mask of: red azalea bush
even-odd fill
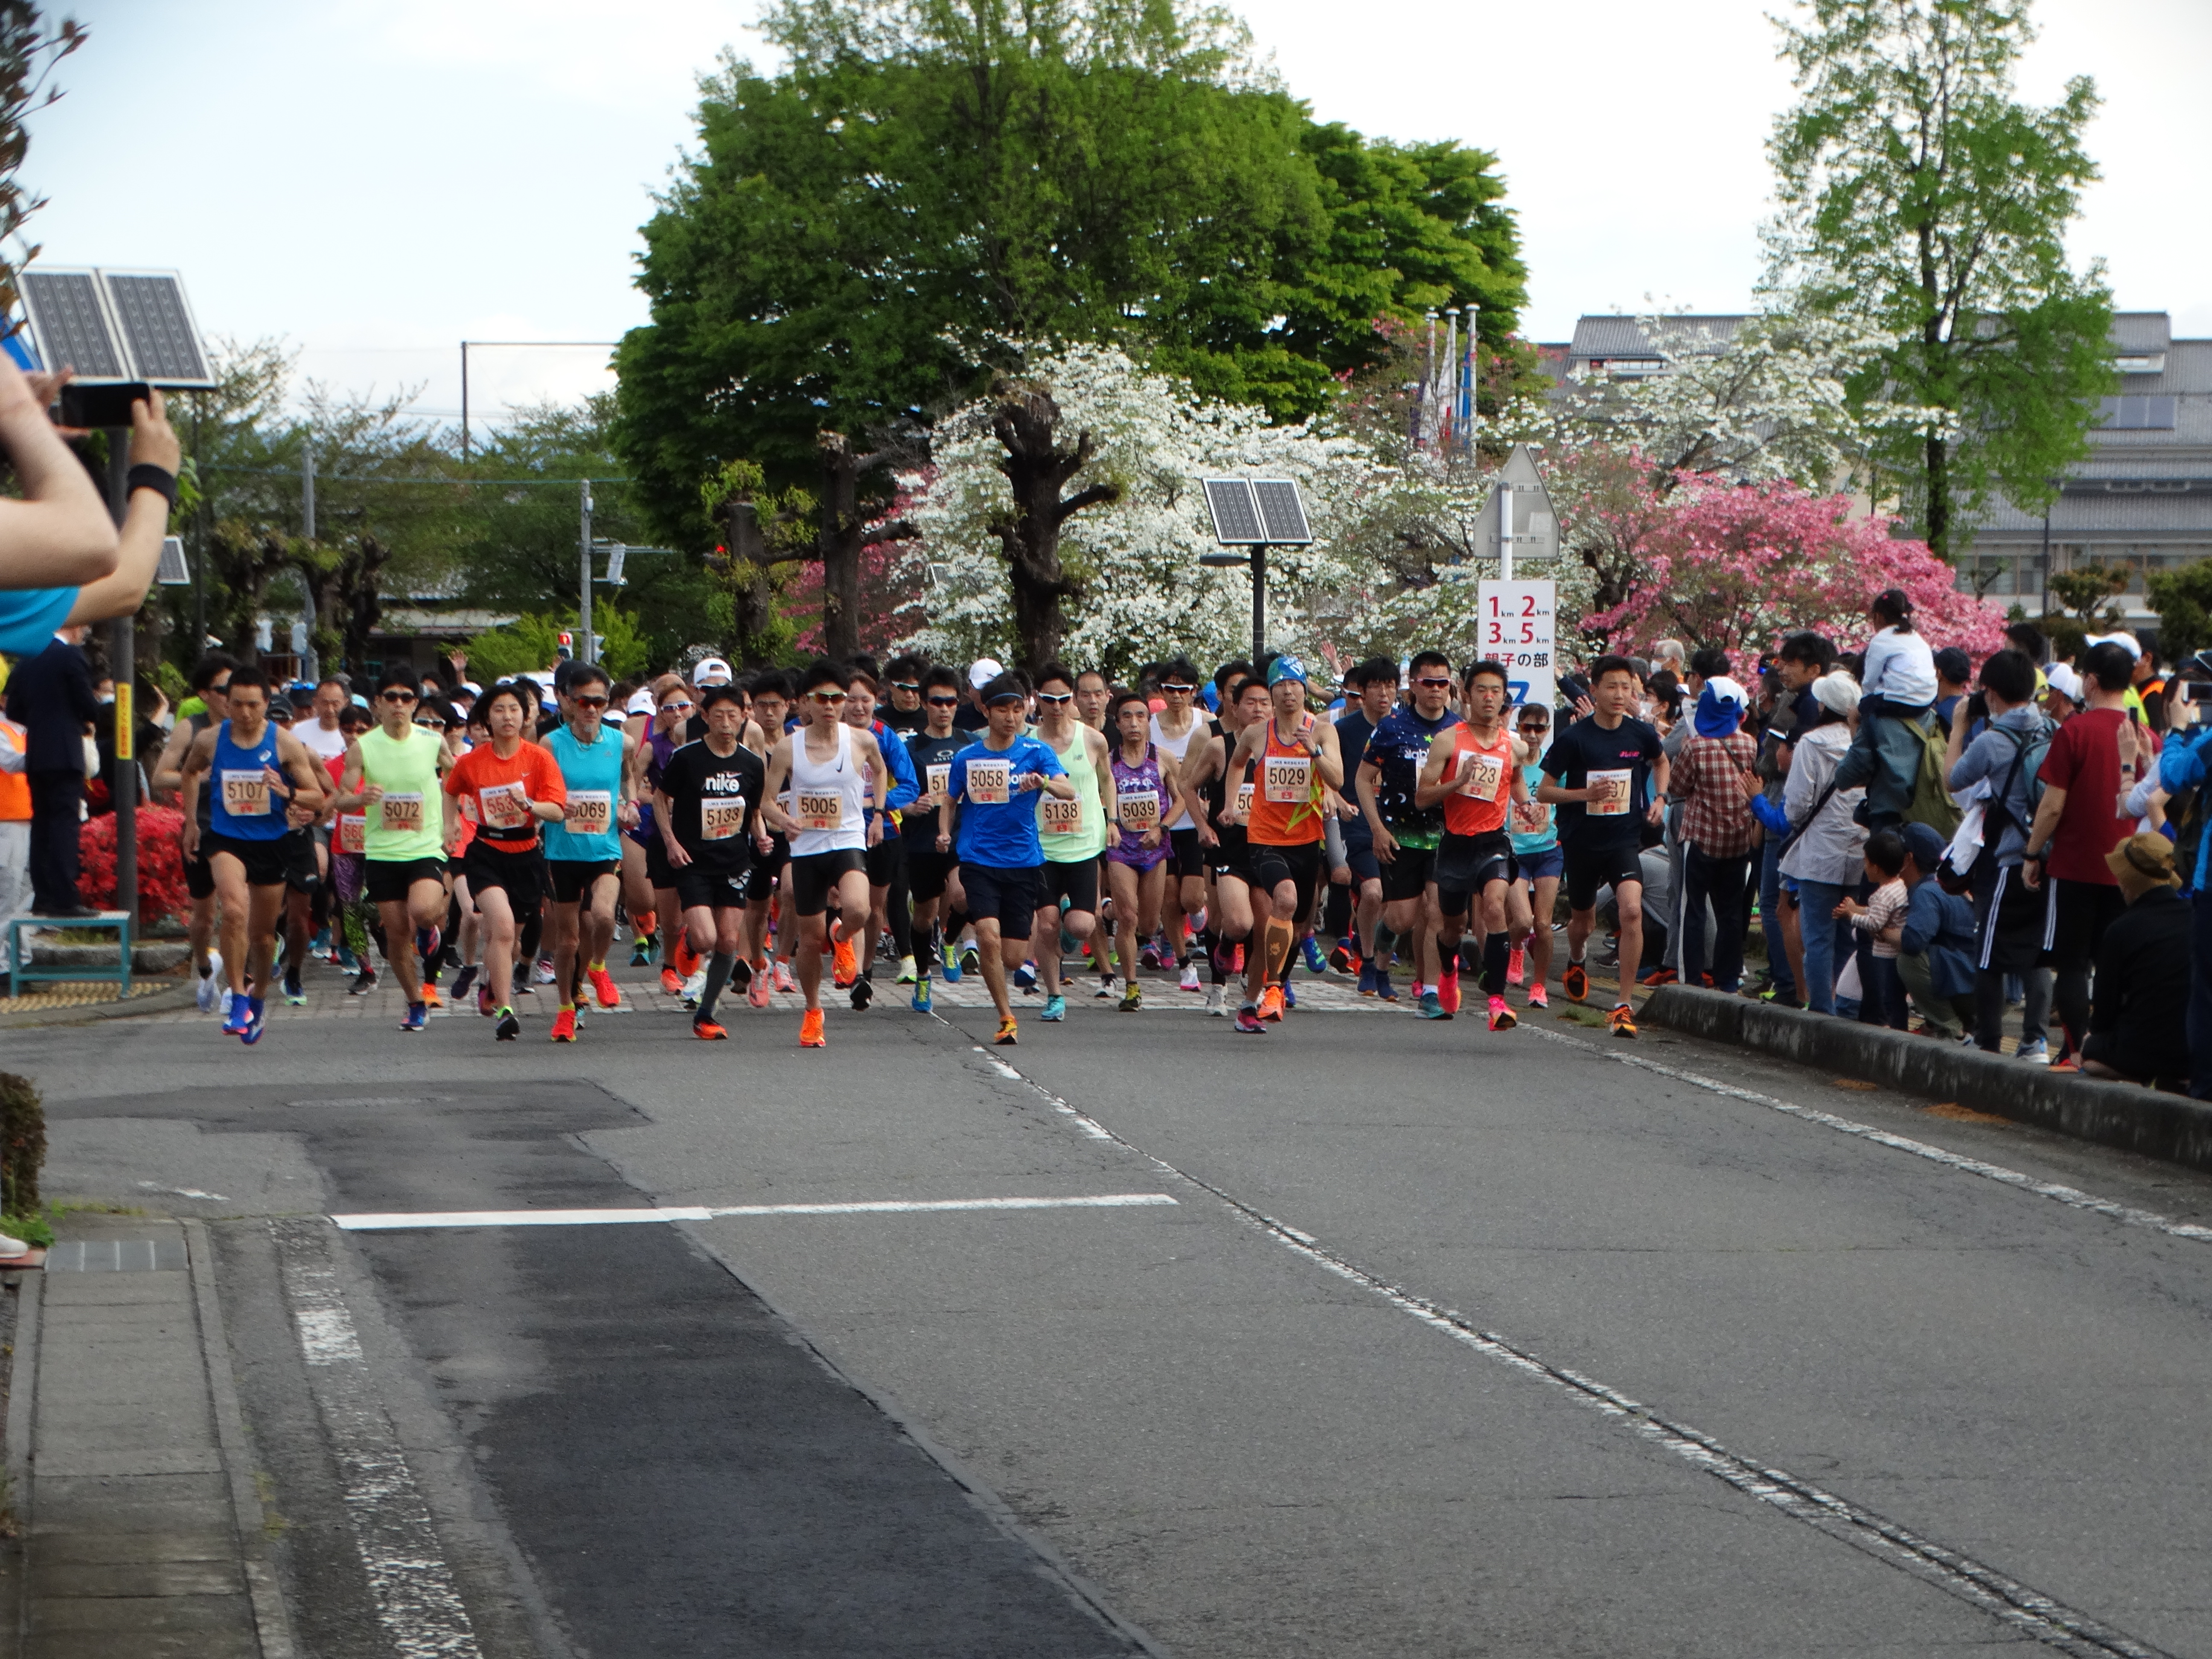
[[[137,811],[136,824],[140,929],[169,918],[182,922],[188,915],[189,902],[179,839],[183,822],[181,811],[173,808],[141,805]],[[88,819],[80,830],[80,895],[85,903],[102,908],[114,908],[116,895],[116,818],[111,814]]]

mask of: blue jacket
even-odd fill
[[[912,803],[921,793],[918,780],[902,735],[891,731],[881,720],[876,720],[871,728],[890,774],[891,783],[887,798],[888,811],[897,811]]]
[[[2186,787],[2206,787],[2209,766],[2212,766],[2212,727],[2203,727],[2190,736],[2178,731],[2169,735],[2160,755],[2160,784],[2169,794]],[[2201,893],[2208,890],[2208,854],[2212,854],[2212,834],[2201,837],[2195,867],[2189,878],[2191,890]]]
[[[1935,994],[1951,998],[1973,995],[1977,985],[1973,947],[1977,938],[1973,911],[1965,897],[1946,893],[1936,879],[1928,877],[1911,888],[1901,933],[1900,949],[1905,955],[1927,956]]]

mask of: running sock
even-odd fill
[[[595,973],[605,972],[606,967],[606,961],[603,958],[589,964],[589,971]]]
[[[1209,955],[1212,983],[1218,987],[1224,985],[1229,980],[1233,962],[1234,942],[1218,938],[1214,941]]]
[[[657,927],[657,914],[651,909],[634,919],[635,925],[635,933],[641,938],[649,939],[654,936]]]
[[[1265,938],[1265,963],[1263,983],[1280,983],[1295,941],[1295,930],[1288,921],[1270,918],[1266,925]]]
[[[1370,959],[1379,968],[1388,964],[1397,941],[1397,936],[1386,926],[1378,922],[1374,929],[1373,947]]]
[[[1482,953],[1482,987],[1489,994],[1502,994],[1505,988],[1510,951],[1510,934],[1502,931],[1486,935]]]
[[[695,1021],[712,1021],[717,1000],[727,983],[735,965],[734,954],[717,951],[709,957],[704,989],[695,1016]]]
[[[953,910],[948,914],[944,932],[944,941],[957,950],[961,937],[969,924],[970,918],[964,910]]]

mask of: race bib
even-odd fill
[[[1161,818],[1158,788],[1146,783],[1142,787],[1124,789],[1117,792],[1117,809],[1120,823],[1123,828],[1142,833],[1157,829]]]
[[[966,797],[973,804],[1007,804],[1011,794],[1011,764],[1004,760],[969,761],[967,770]]]
[[[1047,794],[1041,801],[1039,810],[1039,827],[1043,836],[1066,836],[1077,835],[1083,829],[1082,802],[1079,798],[1063,801]]]
[[[365,813],[340,815],[337,821],[339,849],[342,853],[358,855],[365,853],[367,817]]]
[[[477,792],[481,805],[481,821],[489,827],[505,830],[519,829],[526,825],[532,816],[521,783],[512,783],[486,787]]]
[[[931,795],[942,796],[949,787],[951,763],[930,763],[927,768],[927,789]]]
[[[742,832],[748,803],[740,796],[733,798],[702,799],[701,802],[701,833],[703,840],[715,842],[733,838]]]
[[[1593,817],[1625,816],[1630,811],[1632,769],[1589,770],[1586,780],[1594,792],[1586,806],[1587,812]]]
[[[813,793],[795,790],[793,813],[801,831],[825,831],[842,829],[844,797],[842,792]]]
[[[1541,834],[1549,825],[1549,809],[1545,804],[1532,800],[1514,803],[1510,810],[1512,833],[1524,835]]]
[[[263,817],[270,814],[270,797],[268,781],[263,771],[257,769],[223,769],[221,779],[223,805],[227,812],[234,817]]]
[[[612,819],[612,797],[609,791],[570,791],[568,796],[566,827],[572,833],[579,835],[605,834],[609,830]]]
[[[1293,757],[1271,755],[1266,758],[1264,779],[1265,799],[1275,804],[1303,804],[1310,799],[1312,767],[1310,757],[1304,755]]]
[[[1504,761],[1497,755],[1474,751],[1462,751],[1458,793],[1474,799],[1490,803],[1497,799],[1504,772]]]
[[[406,833],[421,831],[424,823],[424,796],[417,793],[387,793],[380,799],[380,827],[385,833]]]
[[[1256,787],[1251,781],[1246,781],[1239,785],[1236,796],[1235,812],[1241,817],[1249,817]]]

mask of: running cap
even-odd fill
[[[696,665],[693,674],[693,684],[698,687],[730,683],[735,677],[726,660],[717,657],[707,657]]]
[[[975,660],[969,672],[969,683],[971,688],[981,691],[1006,672],[1001,664],[993,659],[985,658]]]
[[[2065,662],[2051,664],[2045,671],[2045,679],[2050,687],[2059,691],[2077,704],[2086,703],[2085,688],[2078,672]]]
[[[1705,681],[1693,718],[1696,734],[1711,738],[1725,738],[1739,729],[1748,697],[1741,685],[1729,677],[1721,676]]]
[[[1270,665],[1267,672],[1267,681],[1269,690],[1285,680],[1293,680],[1302,684],[1308,684],[1308,675],[1302,660],[1289,653],[1277,656]]]
[[[635,693],[626,705],[627,714],[633,715],[651,715],[656,712],[653,694],[649,689],[644,689]]]
[[[2131,659],[2140,659],[2142,654],[2142,647],[2130,632],[2118,631],[2108,635],[2087,636],[2086,646],[2091,648],[2107,644],[2117,645],[2125,651]]]

